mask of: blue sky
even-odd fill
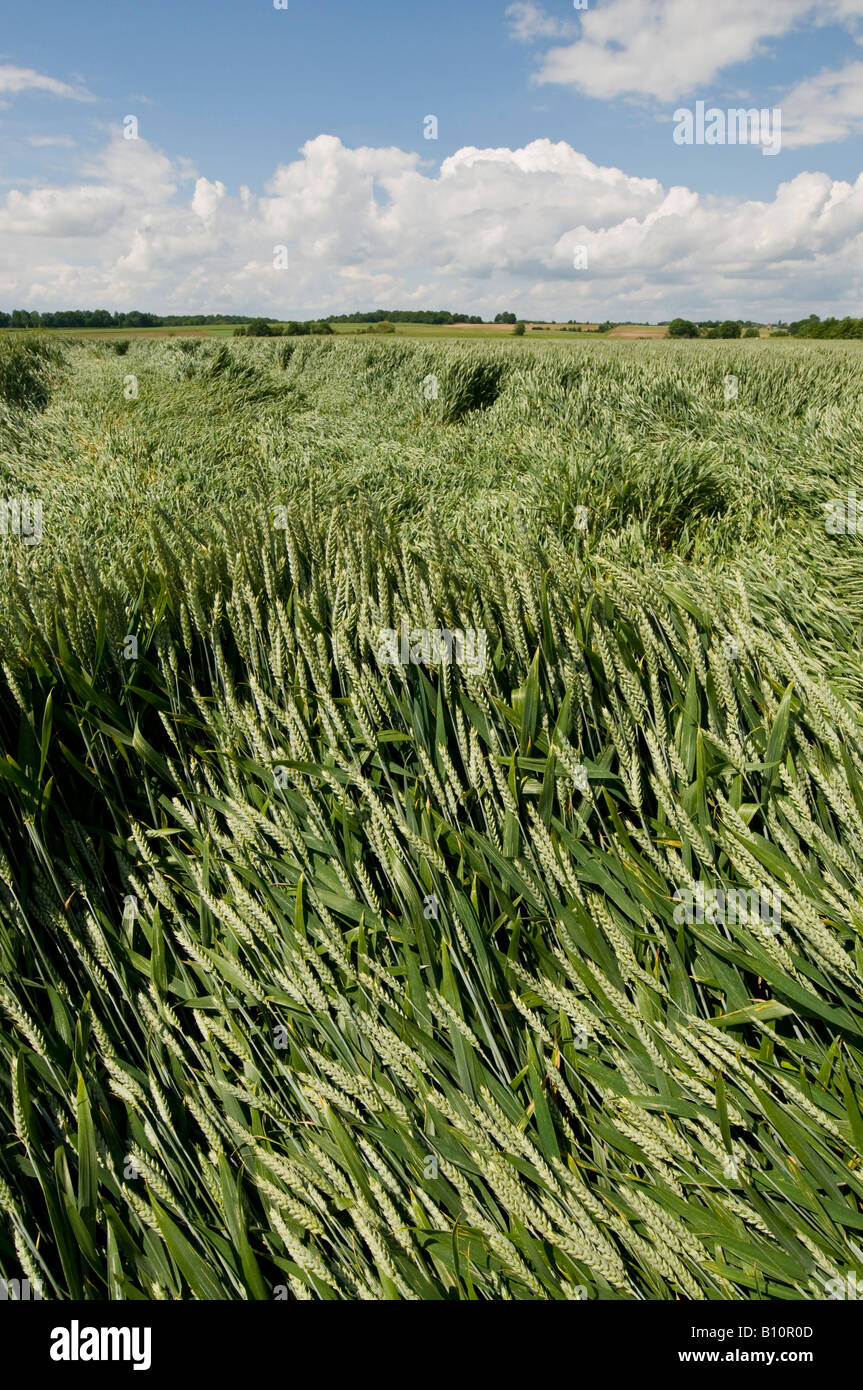
[[[517,297],[523,313],[552,313],[563,295],[573,312],[625,318],[624,307],[697,311],[699,297],[718,296],[727,308],[767,280],[762,308],[783,315],[805,304],[828,311],[859,294],[863,133],[863,0],[594,0],[581,12],[567,0],[508,5],[506,1],[291,0],[285,12],[268,0],[58,2],[7,11],[0,46],[0,306],[61,307],[80,302],[165,309],[265,308],[270,300],[300,313],[374,306],[385,290],[392,306],[416,302],[482,312]],[[672,140],[673,112],[700,100],[714,107],[782,107],[783,148],[773,159],[754,146],[680,146]],[[290,280],[272,281],[266,247],[280,224],[295,255]],[[593,273],[572,282],[570,250],[587,246]],[[118,131],[128,113],[140,122],[134,152]],[[722,263],[722,234],[736,243],[733,267]],[[486,257],[458,253],[458,242],[473,237]],[[436,142],[422,138],[429,113],[440,123]],[[706,260],[700,275],[690,253],[703,242]],[[477,160],[468,149],[512,153]]]

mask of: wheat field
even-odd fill
[[[0,567],[0,1276],[29,1278],[51,1300],[803,1300],[827,1297],[863,1265],[863,548],[852,521],[863,421],[863,357],[855,344],[610,342],[534,345],[338,341],[66,343],[10,334],[0,340]],[[482,661],[455,660],[426,636],[443,631],[481,634]]]

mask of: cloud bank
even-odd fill
[[[490,315],[502,308],[559,319],[660,319],[679,313],[707,317],[728,314],[764,319],[812,311],[860,313],[863,288],[863,175],[853,184],[806,172],[780,185],[769,202],[708,197],[594,163],[565,143],[539,139],[518,150],[463,148],[430,173],[417,154],[394,148],[350,148],[326,133],[306,142],[294,161],[280,165],[259,194],[245,187],[235,193],[140,140],[125,140],[119,130],[70,184],[11,190],[0,204],[0,308],[139,307],[164,312],[262,312],[282,318],[378,307],[443,307]],[[274,268],[278,246],[288,247],[288,269]]]

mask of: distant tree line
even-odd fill
[[[593,327],[586,326],[579,321],[571,320],[568,324],[554,325],[554,327],[559,327],[560,332],[574,332],[588,334],[606,334],[616,327],[625,326],[619,323],[611,321],[605,321]]]
[[[249,324],[249,315],[225,314],[159,315],[142,311],[112,312],[105,309],[77,309],[41,313],[35,310],[15,309],[9,312],[0,311],[0,328],[27,329],[40,328],[161,328]],[[410,309],[406,310],[379,310],[331,316],[325,321],[312,320],[288,323],[279,330],[271,329],[272,334],[301,334],[305,332],[329,332],[331,323],[376,325],[404,323],[438,325],[483,324],[482,316]],[[771,336],[794,336],[804,338],[863,338],[863,319],[850,317],[821,319],[813,313],[808,318],[790,323],[779,321],[771,328]],[[759,326],[750,320],[704,320],[695,322],[676,317],[667,324],[671,337],[700,337],[729,338],[758,335]],[[606,321],[595,328],[580,331],[604,333],[615,327],[630,326],[631,321]],[[516,325],[520,321],[514,312],[501,312],[494,317],[494,324]],[[268,321],[256,319],[251,323],[259,325]],[[260,336],[260,330],[250,332],[250,336]],[[578,324],[571,319],[565,327]]]
[[[333,334],[333,329],[328,321],[291,321],[284,323],[274,323],[258,318],[235,328],[233,337],[243,337],[302,336],[312,334]]]
[[[610,321],[606,321],[594,327],[586,326],[578,321],[571,321],[562,324],[552,320],[542,324],[532,324],[531,332],[546,331],[572,332],[582,334],[604,334],[621,325]]]
[[[781,320],[770,327],[770,336],[835,339],[863,339],[863,319],[850,317],[839,319],[833,317],[822,320],[815,313],[805,319],[788,323]],[[694,322],[676,317],[668,325],[669,336],[681,338],[690,337],[725,338],[752,337],[760,336],[759,326],[750,321],[706,321]]]
[[[838,320],[833,316],[822,321],[818,316],[813,314],[806,319],[785,325],[790,335],[805,338],[835,338],[842,339],[863,338],[863,319],[848,317]]]
[[[705,321],[698,323],[675,317],[668,325],[669,337],[683,338],[737,339],[743,337],[760,337],[759,327],[750,321],[745,322],[728,320],[722,321]]]
[[[643,326],[641,321],[606,321],[600,327],[602,331],[615,327],[630,327],[628,326],[638,327]],[[569,320],[566,324],[577,326],[583,323],[583,320]],[[586,330],[589,331],[600,331],[598,330]]]
[[[134,328],[200,326],[223,324],[237,324],[246,322],[249,315],[157,315],[136,310],[123,313],[109,311],[104,309],[88,310],[67,310],[43,313],[16,308],[10,313],[0,311],[0,328]]]
[[[464,314],[454,314],[447,311],[424,311],[412,310],[380,310],[328,316],[329,323],[361,323],[366,324],[386,321],[392,323],[411,323],[437,325],[443,325],[463,323],[480,324],[484,322],[480,316],[471,316]],[[516,322],[514,315],[511,321]]]

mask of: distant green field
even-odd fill
[[[413,339],[459,339],[466,340],[487,339],[498,340],[513,337],[513,325],[481,324],[432,325],[423,323],[397,323],[393,333],[368,333],[369,324],[361,323],[331,323],[334,333],[344,336],[366,336],[384,340],[395,336]],[[40,330],[54,337],[110,339],[123,338],[136,339],[186,337],[231,338],[239,325],[198,325],[145,328],[69,328]],[[667,336],[667,327],[647,324],[630,324],[617,326],[608,333],[596,333],[597,323],[563,324],[542,324],[528,321],[526,336],[546,340],[568,341],[601,337],[628,338],[662,338]],[[272,327],[283,327],[286,321],[270,320]],[[768,336],[767,330],[762,330],[762,336]],[[1,339],[5,330],[0,330]]]
[[[203,326],[181,326],[146,328],[50,328],[40,329],[41,333],[54,337],[67,338],[83,338],[110,339],[125,338],[136,339],[197,336],[223,338],[233,336],[235,325],[207,325]],[[0,338],[6,334],[17,335],[21,330],[16,329],[0,332]]]
[[[468,324],[439,325],[404,323],[397,323],[395,327],[395,334],[368,334],[369,337],[383,338],[397,336],[415,338],[505,339],[513,336],[513,326],[490,324],[473,325]],[[568,339],[577,336],[577,326],[564,330],[562,326],[543,325],[537,330],[528,326],[528,335],[536,331],[538,336]],[[365,335],[369,325],[333,323],[334,332],[344,334]],[[584,325],[580,327],[592,327],[595,325]]]
[[[468,340],[485,339],[500,340],[514,337],[513,325],[483,324],[434,325],[423,323],[397,323],[393,333],[368,333],[370,325],[363,323],[332,323],[333,332],[343,336],[366,336],[384,340],[395,336],[413,339],[457,339]],[[134,339],[188,337],[200,337],[221,339],[233,337],[235,328],[246,325],[199,325],[134,328],[49,328],[39,330],[53,337],[109,339],[125,338]],[[527,321],[527,336],[545,340],[568,341],[600,337],[627,338],[665,338],[668,330],[664,325],[638,324],[619,325],[609,332],[598,334],[596,323],[550,324]],[[283,327],[287,321],[269,320],[272,327]],[[761,337],[769,336],[767,329],[761,329]],[[0,339],[9,331],[0,329]],[[22,330],[11,330],[15,335]]]
[[[133,339],[191,337],[228,338],[233,336],[236,325],[190,325],[147,328],[69,328],[41,330],[53,337],[110,339],[125,338]],[[382,339],[400,337],[437,339],[442,338],[476,339],[480,338],[503,339],[513,336],[512,325],[477,324],[439,325],[398,323],[393,334],[368,334],[367,336]],[[591,328],[596,325],[551,326],[542,325],[537,329],[528,327],[528,335],[535,333],[537,337],[568,340],[579,336],[578,328]],[[332,323],[334,333],[346,336],[365,336],[369,325],[352,323]],[[284,321],[270,320],[272,327],[282,326]]]

